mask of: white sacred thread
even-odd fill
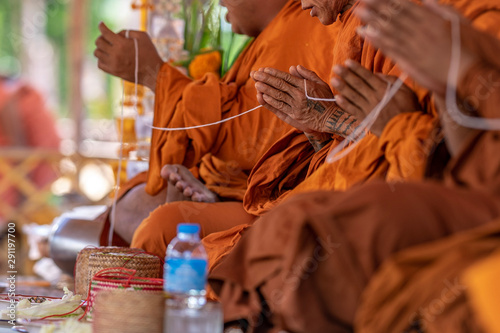
[[[118,198],[118,193],[120,185],[120,177],[122,169],[123,154],[124,136],[124,104],[123,100],[125,96],[125,84],[122,80],[122,102],[120,118],[120,137],[121,135],[119,154],[119,160],[117,172],[116,186],[110,219],[110,228],[108,238],[108,246],[112,246],[112,243],[115,225],[116,217],[116,206]],[[135,59],[135,93],[134,108],[137,113],[138,97],[138,84],[139,62],[139,52],[138,41],[134,37]],[[127,39],[130,39],[130,30],[127,30],[125,35]]]
[[[451,58],[448,76],[446,94],[446,102],[448,113],[455,122],[461,126],[473,129],[486,130],[500,130],[500,119],[490,119],[468,116],[460,111],[457,105],[457,88],[460,63],[461,49],[461,41],[460,20],[457,15],[447,13],[447,15],[443,14],[443,17],[447,19],[451,22],[452,29],[451,33],[452,39],[452,43]]]
[[[175,131],[188,130],[200,128],[207,127],[223,123],[242,116],[249,113],[254,111],[262,107],[262,105],[260,105],[256,107],[231,117],[215,122],[206,124],[198,125],[187,127],[175,128],[171,128],[157,127],[148,125],[150,128],[158,130],[167,131]]]

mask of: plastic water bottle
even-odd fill
[[[201,243],[199,235],[200,227],[198,224],[191,224],[186,223],[177,225],[177,235],[168,246],[166,253],[165,271],[164,278],[164,290],[173,298],[190,308],[201,308],[206,302],[205,293],[205,287],[207,279],[207,275],[208,263],[206,251]]]
[[[171,296],[166,302],[166,309],[164,327],[164,332],[173,333],[181,332],[186,333],[221,333],[223,329],[223,318],[220,303],[207,303],[205,287],[207,278],[207,257],[206,252],[200,241],[199,232],[201,227],[197,224],[179,224],[177,228],[177,237],[172,240],[167,249],[166,256],[164,280],[164,290]]]

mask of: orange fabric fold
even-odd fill
[[[215,75],[207,74],[199,81],[192,81],[167,64],[162,67],[157,83],[154,125],[160,127],[181,127],[211,123],[239,114],[258,105],[254,82],[249,76],[251,71],[264,67],[272,67],[285,71],[292,65],[301,64],[316,71],[326,79],[331,68],[332,48],[336,27],[324,27],[302,10],[299,2],[289,1],[258,37],[244,50],[228,73],[220,81]],[[167,185],[160,175],[160,171],[164,164],[182,164],[189,168],[199,166],[201,180],[208,184],[211,190],[228,199],[241,201],[245,190],[248,175],[257,161],[275,141],[289,131],[290,127],[281,121],[268,110],[262,108],[240,118],[221,124],[194,130],[170,132],[153,130],[150,169],[148,176],[147,193],[155,194]]]
[[[498,281],[500,281],[500,251],[498,251],[500,244],[497,239],[496,249],[495,253],[482,260],[478,259],[478,262],[464,272],[463,277],[464,284],[467,286],[468,294],[473,310],[485,331],[489,333],[500,333],[500,323],[498,320],[498,309],[500,309],[500,290],[498,287]],[[498,220],[494,231],[498,233]]]

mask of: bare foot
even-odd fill
[[[192,173],[184,166],[175,164],[177,165],[165,165],[161,171],[161,176],[170,182],[167,191],[167,202],[182,201],[190,201],[211,203],[219,200],[216,194],[210,191],[201,181],[194,177]]]

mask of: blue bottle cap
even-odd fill
[[[186,223],[182,223],[177,225],[177,233],[197,234],[198,234],[200,230],[200,225],[198,224]]]

